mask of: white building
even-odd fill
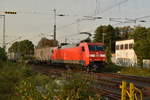
[[[133,66],[137,64],[137,57],[135,53],[133,48],[134,40],[133,39],[129,39],[129,40],[116,41],[116,53],[115,51],[116,59],[116,64],[118,65],[129,66]]]

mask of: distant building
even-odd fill
[[[117,65],[128,66],[133,66],[137,65],[137,57],[135,53],[133,48],[134,42],[134,40],[133,39],[129,39],[129,40],[116,41],[116,50],[115,55],[116,57],[115,62]]]

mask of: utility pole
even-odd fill
[[[3,46],[4,50],[6,47],[5,43],[6,45],[5,40],[5,15],[0,15],[1,16],[3,17]]]
[[[54,39],[56,42],[56,9],[54,9]]]
[[[55,41],[56,41],[56,16],[66,16],[63,14],[56,14],[56,9],[54,8],[53,12],[54,10],[54,32],[53,36]]]
[[[5,50],[6,46],[6,42],[5,44],[6,40],[5,42],[6,38],[5,40],[6,36],[5,37],[6,30],[6,26],[5,15],[0,15],[1,16],[3,17],[3,47]],[[6,12],[3,13],[6,14],[18,14],[14,11],[15,12],[10,11],[6,11]]]
[[[5,49],[6,48],[5,41],[5,15],[3,15],[3,19],[4,17],[3,22],[3,48]]]
[[[103,45],[105,41],[105,33],[102,33],[102,37],[103,35],[102,39]]]

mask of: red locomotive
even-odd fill
[[[105,63],[106,59],[105,53],[104,50],[104,45],[101,43],[85,43],[87,42],[78,44],[71,45],[67,45],[61,46],[54,48],[53,47],[51,59],[52,63],[56,63],[71,64],[78,64],[84,66],[92,66],[92,67],[98,64],[100,64]]]
[[[40,48],[36,48],[35,51],[35,57],[36,61],[41,63],[45,62],[51,64],[62,64],[74,66],[78,65],[85,66],[81,68],[87,68],[88,66],[88,70],[90,68],[97,68],[102,67],[102,65],[106,62],[106,58],[104,50],[104,44],[102,43],[91,43],[90,38],[91,34],[86,32],[82,32],[79,34],[85,34],[89,35],[89,37],[77,44],[65,44],[62,46],[57,46],[53,47],[51,46],[44,48],[45,47]]]

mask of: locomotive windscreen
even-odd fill
[[[90,51],[104,51],[104,47],[100,45],[88,45]]]

